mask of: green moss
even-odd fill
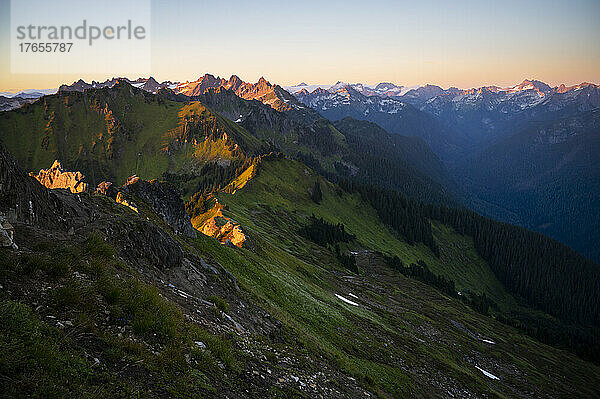
[[[218,309],[225,313],[229,313],[229,305],[225,299],[216,295],[211,295],[209,298],[210,301],[213,302]]]
[[[114,258],[115,252],[114,248],[108,243],[107,243],[99,233],[91,233],[86,239],[83,244],[83,249],[85,255],[96,258],[103,261],[110,260]]]
[[[93,373],[90,363],[85,360],[77,353],[69,349],[68,342],[60,331],[41,322],[33,313],[30,308],[17,302],[7,301],[1,301],[0,306],[0,371],[3,381],[3,395],[10,397],[32,396],[37,397],[76,397],[92,396],[100,387],[87,385]]]

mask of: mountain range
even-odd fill
[[[512,137],[530,129],[530,124],[547,122],[550,126],[566,118],[576,118],[600,107],[600,87],[587,82],[572,86],[561,85],[554,87],[530,78],[512,87],[487,86],[473,89],[443,88],[432,85],[406,87],[388,82],[370,85],[360,83],[348,84],[340,81],[333,85],[300,85],[283,87],[269,82],[262,78],[256,83],[247,83],[234,75],[227,79],[205,74],[195,81],[181,83],[168,81],[160,83],[151,77],[132,80],[116,78],[101,82],[87,83],[81,80],[59,88],[59,92],[74,91],[111,87],[121,80],[150,93],[165,92],[167,96],[198,99],[278,148],[303,154],[305,162],[331,173],[371,169],[370,178],[383,175],[386,168],[380,165],[381,172],[374,171],[372,159],[359,165],[349,161],[345,143],[336,141],[333,125],[325,120],[336,121],[348,117],[375,123],[389,133],[421,138],[442,162],[434,166],[419,166],[416,171],[430,170],[420,180],[424,184],[406,183],[406,177],[415,173],[392,173],[390,187],[403,190],[405,194],[426,193],[436,203],[450,197],[488,216],[541,231],[570,245],[598,262],[598,241],[593,234],[573,234],[582,225],[581,231],[595,231],[591,221],[600,215],[599,207],[584,201],[582,211],[573,218],[559,217],[560,223],[550,222],[555,216],[546,202],[514,202],[514,189],[499,177],[513,172],[498,164],[492,169],[485,156],[495,149],[503,148],[505,155],[527,152],[539,155],[528,159],[534,163],[545,156],[525,140],[517,140]],[[569,175],[574,171],[564,166],[574,154],[564,151],[554,164],[543,163],[548,169],[538,172],[550,176],[560,175],[566,187],[562,202],[568,209],[578,202],[576,195],[582,189],[570,186]],[[0,99],[5,111],[20,106],[48,92],[31,90],[11,99]],[[590,163],[580,164],[579,174],[589,176],[593,181],[596,175]],[[544,191],[544,185],[529,187],[535,198],[551,198]],[[240,103],[232,97],[248,100],[255,100],[277,112],[271,112],[259,104]],[[421,145],[417,158],[433,159]],[[588,125],[593,130],[582,135],[583,140],[594,140],[595,130]],[[344,159],[339,160],[344,167],[336,166],[334,158],[345,152]],[[553,150],[564,147],[547,143]],[[506,190],[496,190],[491,187],[506,187]],[[480,175],[487,175],[489,179],[482,181]],[[593,185],[583,193],[590,193]],[[414,168],[414,162],[407,166]]]
[[[574,250],[542,234],[490,219],[465,208],[466,204],[515,216],[516,223],[526,224],[518,213],[543,203],[545,207],[530,215],[548,232],[586,214],[590,218],[597,207],[597,109],[578,109],[578,93],[589,88],[550,91],[547,96],[570,94],[571,102],[546,119],[519,124],[520,131],[478,152],[469,148],[469,135],[455,136],[449,122],[393,95],[367,95],[350,86],[315,90],[322,99],[313,106],[266,79],[251,83],[205,75],[194,82],[179,83],[117,78],[101,83],[80,81],[0,115],[0,349],[0,371],[8,394],[75,396],[222,397],[597,397],[599,384],[600,268]],[[463,162],[480,165],[468,175],[457,173]],[[566,239],[582,239],[596,228],[592,227]],[[397,89],[386,83],[377,90],[391,92]],[[388,131],[385,122],[402,131]],[[377,112],[377,122],[366,117]]]
[[[599,134],[591,112],[600,108],[600,86],[589,83],[553,87],[536,80],[525,80],[520,84],[507,88],[492,86],[466,90],[428,85],[410,90],[400,96],[366,95],[361,92],[364,85],[358,84],[296,91],[295,95],[300,102],[316,110],[329,119],[336,120],[349,116],[377,123],[389,132],[421,137],[443,161],[462,191],[465,204],[483,214],[540,231],[565,242],[598,262],[598,239],[595,221],[600,219],[600,209],[596,202],[581,199],[595,196],[598,173],[594,165],[597,158],[588,152],[584,162],[574,160],[581,155],[565,142],[577,142],[577,148],[594,149]],[[551,139],[530,140],[531,131],[541,124],[548,127],[541,134]],[[548,193],[549,182],[562,186],[560,200]],[[507,181],[505,177],[520,175],[519,180],[538,183],[514,185],[515,177]],[[587,176],[590,180],[580,183],[575,176]]]

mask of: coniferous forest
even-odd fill
[[[600,271],[594,263],[565,245],[538,233],[483,217],[470,210],[421,203],[407,198],[400,192],[341,179],[338,183],[347,191],[357,192],[376,209],[380,218],[412,244],[420,242],[426,244],[436,256],[440,253],[432,234],[430,220],[436,220],[452,227],[459,233],[473,238],[475,247],[480,256],[487,262],[498,279],[514,296],[530,307],[540,309],[556,318],[553,322],[540,317],[522,313],[498,314],[498,320],[518,328],[545,343],[570,350],[582,357],[596,362],[600,360]],[[454,283],[444,281],[421,265],[400,266],[392,261],[393,268],[408,276],[415,277],[449,294],[449,287]],[[470,305],[486,315],[494,305],[487,297],[470,294]]]

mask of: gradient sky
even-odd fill
[[[236,74],[246,81],[255,81],[261,76],[284,86],[301,82],[324,84],[338,81],[372,83],[388,81],[403,85],[431,83],[444,87],[455,86],[466,88],[492,84],[511,86],[527,78],[543,80],[551,85],[579,83],[585,81],[600,83],[600,0],[470,1],[385,1],[381,0],[359,1],[178,1],[152,0],[152,75],[159,80],[195,80],[206,72],[226,77]],[[14,91],[29,88],[53,88],[80,78],[102,80],[112,76],[101,74],[11,74],[9,48],[10,0],[0,0],[0,91]]]

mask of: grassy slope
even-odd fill
[[[0,115],[0,140],[27,170],[34,171],[49,167],[55,159],[60,159],[65,167],[83,172],[93,184],[108,179],[121,185],[132,173],[147,179],[160,177],[165,170],[177,173],[193,173],[205,162],[231,159],[257,152],[262,145],[258,140],[236,124],[214,113],[199,102],[179,103],[150,96],[127,85],[111,89],[93,90],[83,93],[66,93],[49,96],[23,108]],[[194,137],[199,143],[194,146],[190,143]]]
[[[0,291],[0,376],[3,382],[2,397],[71,397],[92,398],[115,397],[131,398],[146,397],[151,392],[178,397],[202,397],[227,385],[218,361],[235,368],[231,344],[225,337],[212,334],[185,319],[180,308],[165,298],[156,287],[144,283],[142,276],[115,258],[113,249],[99,236],[91,236],[83,242],[66,245],[55,242],[41,242],[27,255],[16,255],[5,249],[0,249],[0,280],[9,290]],[[49,325],[56,321],[57,317],[61,320],[73,320],[74,328],[69,331]],[[211,351],[202,352],[192,348],[195,340],[203,341]],[[184,357],[185,352],[194,360],[192,368]],[[124,333],[126,324],[135,338]],[[28,289],[35,291],[26,296],[34,298],[23,298]]]
[[[220,201],[228,207],[224,213],[240,222],[250,236],[252,250],[225,248],[213,240],[202,237],[196,241],[197,248],[213,257],[236,276],[241,286],[289,328],[290,334],[313,353],[322,353],[372,389],[396,396],[414,395],[425,390],[427,395],[438,395],[429,385],[415,376],[421,369],[431,379],[440,373],[491,397],[503,397],[512,389],[519,389],[519,377],[502,375],[503,384],[490,384],[472,365],[478,363],[495,370],[515,367],[540,390],[565,390],[543,373],[573,373],[569,378],[580,379],[588,365],[571,355],[540,344],[519,334],[514,330],[475,313],[459,302],[441,296],[428,287],[393,273],[380,264],[363,264],[364,276],[349,278],[340,277],[347,274],[330,251],[302,239],[294,234],[312,212],[332,222],[343,222],[348,230],[357,235],[359,246],[400,256],[405,262],[425,259],[435,271],[441,271],[456,280],[457,275],[465,278],[466,284],[478,291],[483,289],[508,304],[513,300],[501,287],[485,263],[476,254],[470,239],[458,235],[445,226],[435,225],[435,236],[444,248],[441,260],[437,261],[425,246],[408,246],[379,222],[374,212],[355,195],[339,195],[334,186],[321,179],[324,200],[319,206],[309,199],[308,189],[317,177],[300,163],[288,160],[269,161],[261,163],[257,176],[235,194],[219,194]],[[457,320],[500,344],[494,346],[484,345],[457,331],[449,320]],[[348,297],[348,292],[357,293],[363,306],[356,307],[342,303],[334,294],[339,293]],[[598,378],[597,369],[590,365],[594,378]],[[448,333],[452,338],[441,338]]]
[[[313,213],[333,223],[343,223],[348,231],[356,235],[363,247],[390,255],[398,255],[406,265],[423,259],[434,272],[456,281],[458,289],[472,291],[478,293],[484,293],[500,304],[511,306],[515,302],[505,290],[484,261],[475,251],[471,238],[459,235],[450,228],[436,223],[433,227],[434,236],[441,248],[441,255],[439,259],[424,245],[420,244],[413,246],[407,244],[391,229],[381,224],[374,209],[364,203],[359,195],[351,195],[344,193],[340,196],[334,185],[315,175],[299,162],[288,160],[275,162],[264,162],[260,165],[258,178],[251,181],[246,188],[238,195],[231,197],[222,194],[223,202],[229,206],[236,219],[244,226],[256,228],[262,233],[269,233],[253,222],[253,210],[266,206],[291,212],[298,212],[306,216]],[[315,179],[320,180],[324,197],[320,205],[315,203],[308,197],[308,190],[313,186]]]

